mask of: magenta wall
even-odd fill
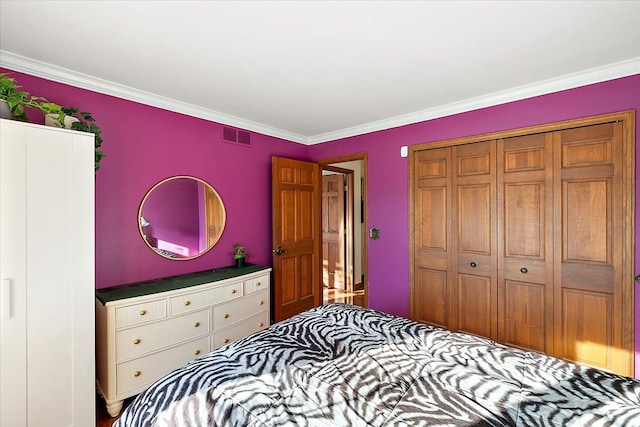
[[[65,106],[73,106],[92,112],[103,133],[103,149],[106,154],[96,178],[96,288],[100,288],[215,268],[233,264],[232,245],[236,243],[243,244],[251,256],[248,261],[271,266],[271,156],[280,156],[308,160],[308,146],[254,133],[251,147],[240,146],[220,141],[221,125],[208,121],[187,116],[7,70],[0,71],[11,73],[23,90]],[[175,261],[162,258],[147,247],[139,234],[137,220],[139,204],[148,190],[161,179],[177,175],[189,175],[198,177],[211,184],[221,196],[227,212],[227,223],[221,239],[216,246],[202,257],[186,261]],[[30,118],[33,123],[43,123],[42,115],[37,111],[29,111]]]
[[[408,158],[400,158],[400,147],[535,125],[631,109],[640,110],[640,74],[629,77],[469,112],[312,146],[310,150],[311,158],[315,160],[361,152],[368,152],[368,211],[369,215],[368,226],[380,228],[381,240],[369,240],[369,302],[371,307],[404,316],[409,314],[408,227]],[[635,319],[636,377],[640,378],[640,286],[636,285]],[[640,222],[637,218],[640,195],[636,186],[636,235],[639,235]],[[636,272],[640,272],[640,250],[636,239]],[[636,128],[636,147],[640,142],[640,123]],[[636,181],[640,183],[640,167],[636,165]]]

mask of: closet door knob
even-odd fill
[[[477,267],[477,263],[476,262],[472,262],[471,261],[470,266],[473,268]]]
[[[526,267],[522,267],[520,270],[520,271],[522,274],[526,274],[528,273],[528,269]]]

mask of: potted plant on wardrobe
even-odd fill
[[[64,114],[64,121],[59,119],[59,117],[50,114],[46,115],[46,125],[57,127],[92,133],[95,135],[95,171],[97,172],[100,167],[100,161],[105,155],[103,151],[99,149],[101,147],[103,140],[101,136],[101,130],[90,112],[82,111],[75,107],[63,107],[62,111]]]
[[[28,121],[25,110],[27,107],[39,109],[43,115],[52,114],[56,116],[60,121],[64,121],[65,115],[61,107],[57,104],[53,103],[42,97],[31,96],[28,92],[19,90],[20,86],[15,83],[15,79],[4,73],[0,73],[0,110],[2,118],[11,118],[21,121]]]
[[[237,245],[233,245],[234,252],[233,256],[235,261],[235,264],[236,268],[242,268],[245,264],[245,258],[249,256],[246,252],[244,247],[236,244]]]

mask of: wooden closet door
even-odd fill
[[[498,340],[503,343],[528,350],[550,353],[553,347],[553,134],[545,133],[498,140],[498,225]]]
[[[452,315],[449,305],[451,290],[451,223],[449,219],[451,215],[451,148],[424,150],[416,153],[412,171],[414,179],[413,198],[413,214],[414,222],[413,251],[414,265],[411,304],[411,318],[417,321],[445,328],[449,327]]]
[[[624,244],[623,227],[624,216],[622,178],[623,174],[622,139],[623,126],[620,122],[578,128],[556,132],[554,160],[555,172],[555,221],[556,225],[555,248],[555,343],[553,356],[631,376],[631,352],[623,334],[626,315],[623,310],[623,294],[622,258]]]
[[[453,285],[450,329],[496,339],[497,335],[497,281],[496,206],[495,188],[496,176],[495,141],[490,141],[452,147],[453,170],[452,177],[452,211],[453,273]]]

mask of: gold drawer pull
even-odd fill
[[[188,306],[192,303],[188,300],[186,300],[184,303],[185,306]]]
[[[141,371],[135,371],[133,375],[135,377],[139,377],[141,375]]]
[[[199,327],[200,326],[200,322],[195,322],[194,325],[194,327]]]
[[[264,303],[264,301],[259,301],[259,305],[263,305]]]
[[[134,345],[135,345],[139,344],[141,341],[140,339],[136,339],[133,341]]]
[[[147,312],[146,310],[142,310],[138,313],[142,316],[144,316]]]
[[[232,289],[231,292],[233,294],[237,293],[236,292],[236,289]]]
[[[257,282],[256,285],[257,287],[261,286],[261,282]]]
[[[195,350],[194,353],[194,355],[199,355],[200,354],[200,350]]]
[[[223,315],[223,319],[224,317],[225,319],[229,317],[229,314],[224,313],[226,314]]]
[[[261,321],[259,324],[259,327],[263,327],[264,325],[263,321],[262,323]]]
[[[227,338],[223,340],[225,341],[224,342],[225,344],[229,343],[229,339]]]

